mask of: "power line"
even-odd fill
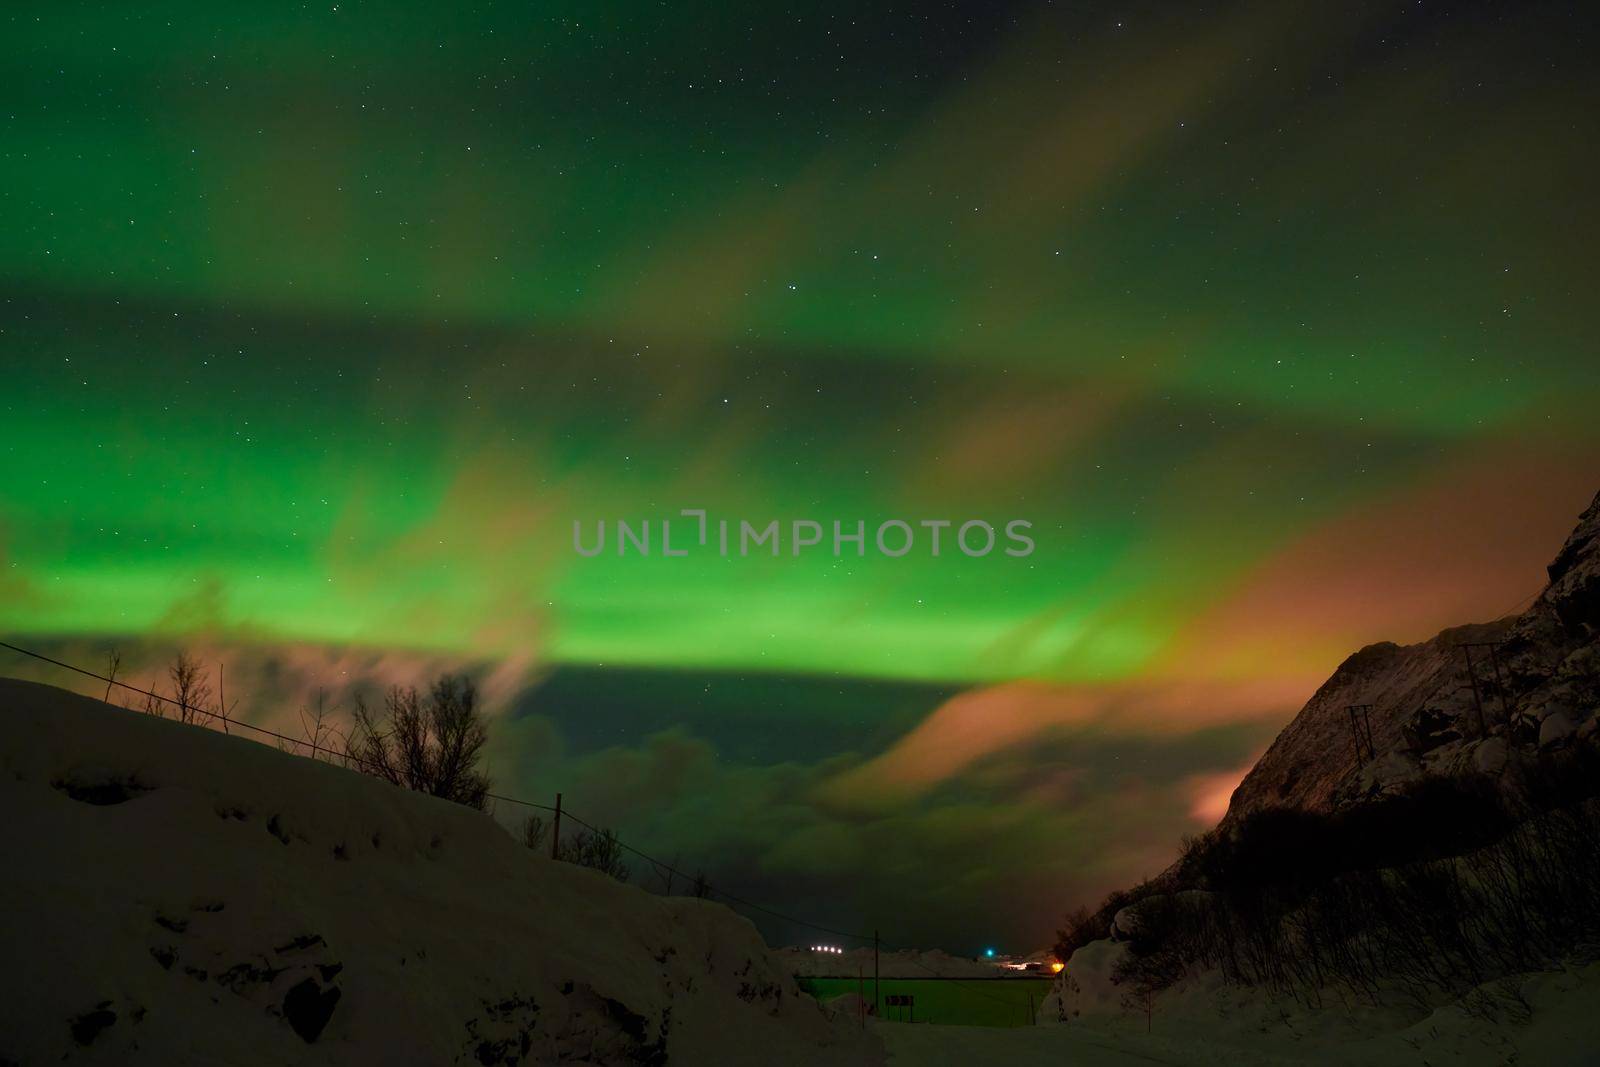
[[[340,751],[191,705],[175,699],[1,640],[0,647],[106,683],[222,721],[295,746],[307,746],[313,753],[324,752],[347,763],[378,770],[376,764],[355,754]],[[707,884],[706,889],[709,894],[744,909],[809,930],[868,943],[878,942],[877,936],[840,930],[793,916]],[[909,961],[936,978],[950,982],[967,991],[1010,1007],[1016,1006],[1012,1002],[958,979],[941,975],[912,954]],[[619,847],[675,877],[690,878],[684,872],[617,838],[611,835]],[[542,811],[555,812],[553,806],[503,794],[485,793],[487,799]],[[607,832],[563,807],[561,815],[598,835]]]
[[[1532,593],[1520,600],[1510,608],[1496,616],[1494,621],[1504,618],[1516,612],[1520,612],[1532,603],[1543,592],[1546,587],[1542,586]]]
[[[338,759],[375,770],[379,769],[377,764],[353,753],[340,751],[256,725],[174,699],[1,640],[0,647],[160,701],[297,746],[307,746],[315,754],[323,751]],[[838,930],[786,914],[707,884],[707,892],[742,907],[805,928],[837,936],[872,942],[872,936]],[[682,872],[611,835],[619,846],[656,867],[678,877],[689,877]],[[488,791],[485,798],[538,810],[554,812],[553,806]],[[598,835],[606,832],[564,808],[561,814]]]
[[[717,896],[751,910],[816,931],[871,943],[874,939],[871,935],[847,932],[807,921],[775,910],[715,887],[707,885],[708,891]],[[690,878],[686,873],[619,839],[615,839],[618,846],[649,863],[654,867],[678,877]],[[510,803],[554,811],[553,807],[492,793],[487,795],[494,799]],[[594,833],[603,834],[604,830],[562,808],[562,819],[570,819]]]

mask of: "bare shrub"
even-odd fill
[[[613,830],[607,828],[596,832],[581,830],[571,836],[560,847],[559,858],[575,864],[597,870],[623,882],[628,882],[631,872],[623,861],[624,849]]]
[[[175,714],[179,721],[189,724],[212,717],[206,713],[211,711],[213,692],[199,662],[191,657],[186,651],[180,651],[168,667],[168,678],[171,686],[173,702],[177,705]]]
[[[160,718],[171,717],[188,724],[207,725],[220,714],[215,706],[211,687],[201,664],[181,649],[167,666],[166,675],[170,697],[162,696],[160,680],[152,682],[148,690],[139,691],[138,700],[124,707]],[[114,679],[121,665],[120,655],[113,653],[108,661],[108,675]],[[106,691],[109,697],[111,686],[109,682]]]
[[[166,713],[166,702],[155,692],[154,683],[151,690],[141,692],[137,702],[125,706],[132,710],[159,718],[164,718]]]
[[[1078,948],[1106,936],[1109,930],[1097,922],[1095,913],[1091,913],[1087,906],[1080,906],[1065,917],[1062,927],[1057,931],[1056,940],[1052,950],[1056,959],[1066,963]]]
[[[109,703],[112,689],[116,683],[116,678],[122,662],[119,650],[112,649],[108,652],[107,661],[107,683],[103,701]]]
[[[351,751],[351,732],[341,726],[342,715],[337,705],[329,706],[324,689],[318,689],[314,704],[310,706],[302,704],[297,713],[297,721],[300,728],[300,738],[278,741],[278,747],[282,750],[347,767],[356,766]]]
[[[1188,877],[1204,880],[1206,892],[1148,896],[1138,907],[1139,922],[1118,976],[1138,995],[1169,984],[1191,968],[1217,968],[1229,982],[1269,987],[1315,1005],[1329,988],[1375,1002],[1390,989],[1419,1007],[1471,993],[1477,1008],[1517,1018],[1520,1011],[1506,976],[1600,955],[1600,802],[1586,797],[1597,787],[1581,754],[1540,788],[1490,794],[1473,781],[1423,783],[1410,793],[1348,814],[1262,813],[1185,857]],[[1539,808],[1528,797],[1551,796],[1560,806]],[[1394,862],[1405,850],[1402,834],[1411,834],[1410,859]],[[1399,829],[1382,829],[1386,811]]]
[[[485,808],[491,780],[478,769],[487,739],[487,727],[477,701],[476,687],[470,679],[447,675],[435,681],[425,697],[415,687],[392,687],[386,695],[383,713],[373,712],[362,699],[357,701],[348,753],[362,770],[403,787],[447,799],[481,810]]]
[[[1092,941],[1109,937],[1113,920],[1117,912],[1152,895],[1171,887],[1167,883],[1156,880],[1148,880],[1129,889],[1112,891],[1092,913],[1083,906],[1067,916],[1052,949],[1058,959],[1065,963],[1075,950]]]

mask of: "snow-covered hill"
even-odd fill
[[[1548,569],[1549,584],[1521,616],[1449,629],[1428,641],[1405,647],[1386,642],[1368,646],[1347,659],[1283,731],[1234,792],[1224,827],[1256,809],[1284,806],[1323,811],[1391,790],[1428,772],[1498,772],[1538,751],[1567,745],[1600,729],[1600,498],[1596,496]],[[1367,704],[1373,751],[1357,753],[1348,708]],[[1492,656],[1483,646],[1471,650],[1478,682],[1475,696],[1463,644],[1501,643]]]
[[[480,813],[240,738],[144,716],[37,683],[0,679],[0,847],[8,868],[0,883],[0,1062],[513,1064],[521,1062],[841,1064],[879,1062],[883,1056],[871,1034],[831,1022],[768,951],[752,924],[720,905],[695,899],[659,897],[529,851]]]
[[[1102,909],[1111,938],[1079,942],[1039,1014],[1043,1022],[1068,1024],[1083,1040],[1116,1039],[1119,1052],[1135,1052],[1139,1041],[1162,1062],[1365,1064],[1589,1064],[1600,1046],[1600,968],[1580,922],[1554,950],[1527,951],[1531,914],[1588,916],[1593,910],[1547,891],[1552,884],[1591,886],[1592,821],[1544,812],[1472,852],[1397,871],[1362,868],[1370,896],[1313,896],[1306,883],[1269,882],[1270,871],[1236,870],[1272,892],[1251,893],[1205,864],[1175,865],[1132,898],[1114,896]],[[1493,622],[1456,627],[1415,645],[1375,644],[1350,656],[1283,731],[1236,790],[1214,842],[1248,836],[1253,813],[1272,808],[1347,812],[1426,777],[1507,776],[1500,782],[1512,796],[1542,769],[1575,765],[1600,735],[1600,499],[1597,495],[1548,569],[1549,582],[1526,612]],[[1395,925],[1361,921],[1363,903],[1379,915],[1427,876],[1452,890],[1397,938]],[[1432,926],[1455,930],[1480,969],[1455,972],[1432,954],[1444,941],[1408,934]],[[1359,989],[1333,964],[1343,946],[1377,954]],[[1278,980],[1226,964],[1252,952],[1273,956],[1287,977]],[[1371,747],[1357,748],[1349,708],[1365,704]],[[1158,949],[1170,954],[1140,995],[1135,962],[1160,958]],[[1245,931],[1217,936],[1209,956],[1195,949],[1219,930]],[[1416,838],[1416,856],[1428,855],[1428,841]],[[1169,926],[1150,926],[1166,906]],[[1272,900],[1294,909],[1273,917]],[[1578,828],[1563,839],[1557,827]]]

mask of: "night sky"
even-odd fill
[[[0,631],[97,668],[114,645],[143,678],[179,643],[226,664],[232,691],[256,721],[284,725],[308,696],[466,667],[483,677],[496,714],[491,770],[501,791],[567,804],[737,892],[822,922],[957,951],[1039,947],[1067,908],[1166,865],[1180,836],[1206,827],[1249,762],[1348,652],[1519,607],[1600,479],[1594,34],[1583,4],[559,5],[8,4],[0,42]],[[676,518],[683,507],[737,520],[1030,519],[1038,549],[1028,558],[911,555],[577,556],[572,521]],[[70,678],[6,659],[0,670],[74,685]]]

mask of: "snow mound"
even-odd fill
[[[0,1062],[252,1063],[876,1063],[883,1057],[872,1037],[827,1016],[771,954],[752,925],[718,903],[656,896],[528,851],[484,814],[240,738],[140,715],[37,683],[0,679],[0,799],[5,815],[0,843],[10,868],[0,884],[0,954],[8,963],[0,1010]]]
[[[1062,972],[1053,983],[1038,1012],[1038,1021],[1042,1024],[1062,1023],[1086,1015],[1114,1015],[1126,1009],[1129,992],[1120,985],[1114,976],[1115,969],[1126,957],[1129,948],[1126,943],[1107,940],[1096,940],[1080,947],[1075,951]]]

